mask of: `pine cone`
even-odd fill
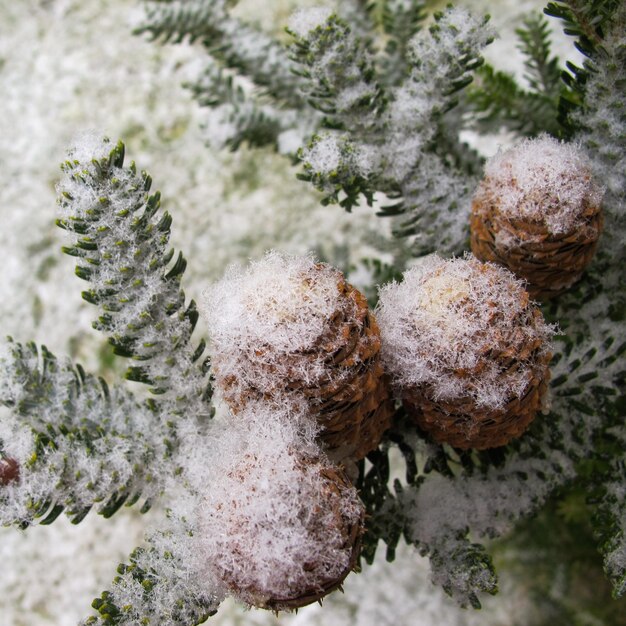
[[[526,280],[531,297],[543,300],[556,296],[579,280],[595,253],[603,222],[600,206],[602,194],[599,188],[591,179],[590,168],[583,155],[575,146],[560,143],[548,136],[532,140],[526,140],[505,153],[496,155],[486,165],[486,176],[478,188],[473,201],[470,225],[472,251],[479,260],[496,262],[507,267],[519,277]]]
[[[211,351],[214,376],[223,397],[234,412],[238,412],[250,402],[261,399],[275,404],[304,401],[310,414],[320,425],[319,437],[332,457],[338,461],[351,457],[360,459],[377,446],[383,433],[390,425],[393,409],[389,385],[380,362],[380,338],[378,326],[364,296],[346,281],[340,271],[306,257],[300,258],[270,253],[262,261],[253,265],[247,272],[234,276],[230,274],[206,295],[206,309],[212,336]]]
[[[552,331],[519,282],[507,270],[472,259],[454,259],[447,262],[433,255],[405,274],[404,283],[388,285],[381,290],[378,314],[383,338],[383,359],[393,379],[395,388],[419,426],[437,441],[461,448],[487,449],[503,445],[524,432],[543,405],[549,378],[550,347],[549,340]]]
[[[210,569],[228,593],[250,605],[275,611],[296,609],[319,600],[340,586],[347,575],[356,568],[363,532],[364,508],[348,478],[343,471],[320,457],[303,456],[292,450],[287,454],[293,458],[293,465],[285,472],[285,458],[275,463],[254,454],[246,454],[225,477],[225,487],[211,502],[211,528],[204,530],[213,542]]]

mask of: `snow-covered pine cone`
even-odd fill
[[[407,272],[402,283],[393,283],[382,287],[377,311],[383,343],[383,359],[398,394],[421,428],[437,441],[461,448],[485,449],[504,445],[524,431],[543,406],[549,378],[550,338],[553,332],[518,280],[506,269],[471,258],[444,260],[433,254]]]
[[[565,144],[547,136],[534,139],[526,139],[507,151],[495,155],[486,165],[484,178],[474,196],[470,223],[472,252],[479,260],[496,262],[507,267],[526,282],[531,297],[545,300],[557,295],[578,281],[594,255],[603,224],[601,208],[602,190],[592,179],[590,165],[581,150],[573,144]]]
[[[224,432],[220,447],[220,458],[211,470],[218,478],[198,486],[205,497],[197,513],[198,522],[194,537],[198,547],[196,554],[210,580],[217,581],[225,593],[256,607],[274,610],[291,610],[313,603],[339,587],[347,575],[355,569],[360,551],[365,512],[356,490],[343,470],[330,462],[307,431],[308,418],[289,413],[286,409],[275,411],[265,403],[250,403]]]
[[[286,402],[304,403],[320,427],[319,438],[333,459],[362,458],[377,446],[384,431],[389,427],[393,410],[388,383],[380,361],[380,336],[378,326],[364,296],[346,281],[340,271],[309,257],[297,257],[271,252],[244,270],[230,269],[224,278],[205,293],[203,310],[207,319],[210,336],[209,347],[216,384],[225,400],[236,413],[250,402],[260,399],[279,405]]]

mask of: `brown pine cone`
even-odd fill
[[[250,429],[245,446],[224,444],[218,482],[206,488],[206,499],[199,513],[198,532],[194,534],[211,580],[219,581],[225,592],[252,606],[279,611],[295,609],[319,600],[340,586],[345,578],[356,566],[360,550],[365,511],[355,489],[342,469],[332,464],[316,447],[298,440],[294,428],[279,415],[272,416],[266,404],[253,415],[254,407],[245,409]],[[235,424],[234,429],[244,430],[240,424]]]
[[[433,255],[405,274],[404,283],[388,285],[381,290],[378,315],[383,339],[383,358],[397,392],[420,427],[437,441],[461,448],[485,449],[503,445],[524,432],[544,404],[549,374],[551,329],[518,280],[507,270],[469,258],[445,261]]]
[[[472,251],[477,258],[503,265],[525,280],[531,297],[546,300],[561,293],[578,281],[594,256],[604,219],[600,207],[602,193],[591,177],[590,168],[581,151],[574,146],[544,136],[533,140],[526,140],[506,152],[498,154],[487,163],[485,177],[477,189],[473,202],[470,222]]]
[[[271,403],[304,402],[320,427],[319,437],[334,459],[361,458],[377,446],[383,433],[390,425],[393,409],[388,383],[380,363],[380,336],[378,326],[364,296],[344,279],[338,270],[307,257],[292,257],[270,252],[264,259],[238,275],[231,273],[206,294],[205,310],[212,335],[210,348],[216,385],[233,411],[238,412],[250,402],[262,399]]]

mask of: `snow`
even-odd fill
[[[289,20],[288,25],[289,29],[303,39],[309,32],[324,24],[333,13],[332,9],[325,7],[314,7],[312,8],[299,10],[293,13]]]
[[[587,226],[589,208],[600,207],[603,194],[602,188],[592,175],[591,164],[582,149],[575,144],[562,142],[546,135],[523,140],[507,150],[501,151],[487,161],[485,168],[485,178],[475,194],[475,206],[479,209],[490,204],[496,205],[500,219],[513,221],[518,220],[532,224],[542,224],[552,236],[574,232]]]

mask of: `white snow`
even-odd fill
[[[289,29],[301,38],[305,38],[309,32],[324,24],[333,13],[332,9],[325,7],[311,7],[313,8],[299,10],[293,13],[289,20],[288,25]]]
[[[542,225],[553,235],[569,233],[586,226],[588,208],[600,206],[603,194],[602,188],[592,175],[591,164],[582,150],[576,144],[561,142],[545,134],[536,138],[523,140],[507,150],[499,152],[488,161],[485,167],[485,178],[476,192],[475,203],[478,208],[489,203],[496,205],[500,219],[520,220]]]

